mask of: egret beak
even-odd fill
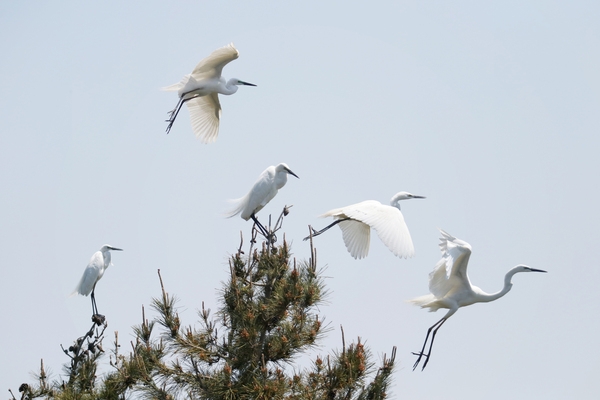
[[[238,83],[243,85],[252,86],[256,87],[257,85],[250,83],[244,81],[238,80]]]
[[[119,248],[109,247],[108,248],[109,250],[118,251],[123,251],[123,250]]]
[[[547,271],[538,269],[529,268],[530,271],[533,272],[538,272],[547,273]]]
[[[290,174],[294,176],[299,179],[299,177],[293,172],[289,169],[288,168],[284,168],[288,174]]]
[[[419,199],[423,199],[427,198],[425,196],[413,195],[412,194],[412,198]]]

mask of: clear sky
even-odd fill
[[[224,219],[228,199],[242,197],[266,167],[284,161],[301,179],[292,178],[260,215],[277,214],[285,203],[294,205],[283,227],[298,259],[308,258],[307,225],[325,226],[317,216],[330,209],[370,199],[386,202],[399,190],[424,195],[428,199],[407,201],[401,206],[416,248],[416,257],[405,261],[396,257],[374,237],[368,258],[356,262],[346,251],[338,228],[316,239],[320,265],[326,267],[329,303],[320,309],[332,328],[321,351],[340,346],[339,324],[343,324],[347,341],[361,335],[378,359],[398,345],[393,395],[413,399],[590,399],[599,397],[597,378],[600,368],[597,229],[599,225],[600,7],[596,1],[485,1],[297,2],[155,2],[0,2],[0,111],[3,129],[0,138],[0,233],[1,271],[0,390],[17,389],[44,360],[56,377],[67,358],[60,350],[89,328],[90,300],[83,297],[69,297],[92,254],[105,243],[121,248],[96,290],[99,308],[125,345],[132,337],[131,326],[140,322],[140,308],[160,293],[156,270],[160,268],[168,291],[179,296],[183,322],[195,324],[201,300],[215,310],[220,284],[227,279],[227,258],[238,248],[240,231],[247,235],[251,224],[239,218]],[[505,272],[520,262],[550,273],[515,275],[513,291],[499,301],[461,309],[441,328],[431,361],[424,373],[411,368],[429,326],[442,317],[408,304],[406,300],[428,293],[428,275],[439,259],[438,227],[472,244],[471,282],[490,293],[501,289]],[[187,110],[183,109],[168,136],[164,120],[177,101],[176,95],[158,89],[179,81],[201,58],[233,41],[241,57],[224,68],[224,75],[258,84],[221,99],[223,113],[218,142],[204,146],[192,133]]]

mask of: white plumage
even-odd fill
[[[249,192],[241,198],[231,201],[236,203],[236,207],[227,213],[227,217],[232,217],[241,213],[241,217],[245,220],[252,218],[271,200],[273,199],[278,192],[287,182],[287,175],[290,174],[298,178],[296,174],[291,171],[286,163],[281,163],[276,166],[271,166],[263,171]]]
[[[349,253],[356,259],[362,259],[368,255],[370,243],[370,235],[371,227],[375,230],[383,243],[397,256],[403,258],[408,258],[414,256],[414,248],[410,234],[401,212],[399,202],[406,199],[425,198],[406,192],[400,192],[392,197],[389,206],[374,200],[370,200],[328,211],[319,217],[334,217],[334,222],[318,232],[313,230],[313,236],[319,235],[337,223],[342,231],[343,239]]]
[[[467,272],[468,263],[472,250],[468,243],[455,237],[440,229],[441,236],[439,245],[443,256],[429,275],[429,288],[431,293],[411,300],[411,302],[423,308],[429,308],[429,311],[436,311],[442,307],[449,310],[444,317],[429,328],[422,350],[418,353],[412,353],[419,356],[412,369],[417,367],[423,356],[427,357],[422,368],[424,369],[429,360],[434,339],[439,328],[460,308],[476,303],[494,301],[508,293],[512,287],[512,277],[518,272],[547,272],[543,270],[531,268],[525,265],[518,265],[506,273],[504,280],[504,288],[498,292],[491,294],[486,293],[478,287],[471,284]],[[429,336],[433,332],[428,352],[425,351]]]
[[[122,251],[122,249],[116,248],[109,245],[104,245],[101,249],[93,254],[86,268],[80,281],[71,295],[79,294],[85,296],[92,295],[92,304],[93,312],[97,314],[97,311],[95,303],[94,292],[96,284],[102,277],[109,266],[112,265],[111,260],[111,255],[110,250],[118,251]]]
[[[232,43],[216,50],[198,64],[191,74],[185,75],[180,82],[163,88],[167,91],[177,91],[180,98],[176,106],[170,113],[167,130],[169,132],[183,103],[187,104],[190,114],[191,125],[196,136],[205,143],[212,143],[217,139],[221,114],[221,107],[218,94],[229,95],[237,92],[239,85],[257,86],[256,85],[233,78],[226,81],[221,75],[224,66],[239,57],[239,53]]]

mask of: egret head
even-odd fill
[[[104,253],[104,252],[112,250],[115,251],[123,251],[122,249],[118,248],[105,244],[105,245],[99,250]]]
[[[399,201],[403,200],[412,199],[423,199],[426,197],[422,196],[414,195],[408,192],[402,191],[394,195],[390,201],[390,205],[400,208],[399,203]]]
[[[538,269],[535,269],[525,265],[520,264],[522,265],[518,265],[514,268],[513,269],[514,273],[525,272],[538,272],[547,273],[547,271]]]
[[[232,78],[231,80],[230,78],[230,83],[234,84],[235,85],[241,85],[252,86],[256,87],[257,85],[240,80],[236,78]]]
[[[299,177],[289,168],[287,164],[283,163],[281,163],[276,166],[276,173],[279,173],[284,171],[288,174],[292,175],[297,178],[299,179]]]

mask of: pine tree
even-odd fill
[[[152,321],[147,320],[142,306],[142,323],[133,327],[135,340],[128,354],[121,354],[117,332],[109,360],[112,370],[103,377],[96,377],[97,366],[104,353],[102,343],[106,323],[96,320],[91,329],[68,349],[63,349],[70,359],[64,370],[68,380],[49,383],[42,363],[35,385],[22,384],[19,389],[22,399],[46,398],[51,399],[110,399],[133,398],[164,399],[380,399],[386,398],[394,365],[395,347],[389,359],[384,355],[381,366],[375,369],[371,354],[360,339],[346,347],[342,328],[342,349],[324,357],[317,356],[311,367],[303,369],[293,366],[298,356],[315,346],[326,330],[317,310],[327,294],[317,263],[317,251],[311,246],[311,256],[308,261],[296,262],[284,237],[281,245],[274,245],[286,208],[265,241],[257,247],[257,232],[254,228],[247,255],[242,250],[242,243],[230,259],[230,277],[223,287],[220,307],[214,315],[201,304],[199,327],[183,326],[177,312],[177,299],[166,291],[159,271],[161,296],[152,300],[152,307],[158,314]]]

